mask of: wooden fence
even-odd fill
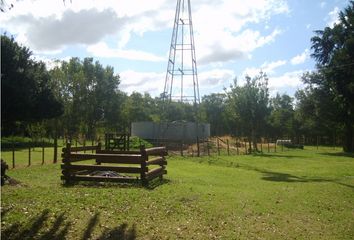
[[[61,179],[65,181],[65,183],[72,183],[78,181],[95,181],[99,182],[103,181],[120,182],[133,182],[140,180],[143,185],[147,185],[152,180],[158,177],[162,180],[163,174],[167,174],[165,167],[167,164],[165,157],[167,155],[167,151],[165,147],[146,148],[142,146],[139,151],[121,151],[105,150],[101,149],[101,145],[85,147],[72,147],[68,144],[62,151],[62,174]],[[95,160],[94,164],[88,164],[87,160]],[[94,153],[79,153],[83,151],[92,151],[93,149]],[[79,162],[84,162],[83,164],[72,164]]]

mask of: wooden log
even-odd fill
[[[80,181],[87,181],[104,182],[136,182],[138,179],[134,177],[110,177],[92,176],[61,176],[61,179],[67,181],[67,182]]]
[[[99,154],[140,154],[140,151],[126,151],[110,150],[97,150],[96,153]]]
[[[152,165],[167,165],[167,162],[164,157],[155,157],[157,158],[153,158],[147,161],[146,164],[147,166]]]
[[[142,185],[146,185],[148,184],[148,180],[146,178],[146,173],[145,169],[147,168],[146,162],[148,161],[148,156],[146,152],[145,146],[140,146],[141,160],[140,165],[141,163],[141,168],[140,177],[142,184]]]
[[[70,153],[72,154],[68,155],[66,161],[71,162],[75,162],[94,159],[102,163],[113,163],[134,164],[140,164],[141,162],[141,155],[137,154],[88,154]]]
[[[140,173],[141,169],[140,167],[130,167],[112,166],[93,165],[68,165],[62,164],[61,167],[61,169],[72,170],[77,171],[84,170],[88,170],[107,171],[115,171],[121,173]],[[147,169],[144,170],[147,171]]]
[[[161,167],[153,169],[146,173],[146,180],[149,181],[155,178],[167,173],[167,170],[164,169],[164,167]]]
[[[71,152],[75,152],[86,151],[97,150],[98,146],[84,146],[80,147],[73,147],[71,148]]]
[[[151,148],[145,149],[147,155],[153,155],[153,156],[155,155],[164,156],[168,155],[168,153],[165,147],[153,147],[155,148]]]

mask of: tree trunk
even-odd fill
[[[344,140],[343,143],[343,151],[346,152],[354,152],[354,142],[353,135],[354,131],[353,124],[351,121],[346,121],[345,124]]]
[[[256,152],[258,152],[257,144],[257,140],[255,132],[255,130],[252,130],[252,138],[253,150]]]

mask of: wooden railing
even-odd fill
[[[167,151],[165,147],[146,148],[142,146],[139,151],[120,151],[102,150],[101,145],[86,147],[72,147],[68,143],[62,151],[62,166],[61,164],[62,174],[61,179],[65,181],[65,183],[71,183],[79,181],[93,181],[132,182],[140,180],[143,185],[147,184],[152,180],[158,177],[162,179],[163,175],[168,173],[166,169],[167,162],[165,156],[167,155]],[[92,150],[96,153],[81,153],[79,152]],[[72,164],[78,162],[85,162],[82,164]],[[93,165],[89,160],[95,161]]]

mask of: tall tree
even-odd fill
[[[335,103],[328,97],[329,93],[325,91],[325,89],[314,87],[311,84],[304,89],[297,91],[295,95],[297,102],[295,114],[295,118],[299,124],[298,132],[314,139],[319,136],[330,136],[335,133],[340,131],[339,126],[337,121],[338,109]],[[322,77],[317,73],[308,74],[303,75],[303,79],[315,78]]]
[[[16,123],[32,123],[56,117],[62,114],[62,105],[55,97],[49,84],[50,76],[46,69],[44,63],[34,61],[31,57],[32,54],[28,48],[19,45],[11,38],[3,34],[1,37],[1,98],[1,114],[2,132],[4,135],[13,133]]]
[[[244,86],[238,86],[236,79],[228,94],[228,98],[229,110],[239,125],[239,128],[243,129],[244,133],[253,144],[254,150],[257,150],[257,139],[262,135],[264,130],[266,127],[266,119],[269,115],[269,103],[268,80],[267,75],[261,72],[259,75],[253,78],[246,76],[246,82]]]
[[[214,94],[207,95],[202,98],[202,100],[201,107],[204,114],[207,122],[211,123],[211,135],[219,135],[229,133],[228,124],[228,123],[226,119],[226,94],[218,93],[212,93]]]
[[[277,94],[275,97],[270,100],[271,112],[269,118],[269,122],[272,129],[271,135],[275,136],[284,137],[286,136],[291,138],[294,134],[294,117],[293,100],[290,96],[285,94],[281,95]]]
[[[338,110],[337,121],[344,125],[344,141],[343,150],[347,152],[354,152],[354,63],[354,1],[350,1],[349,6],[339,13],[339,23],[331,27],[327,27],[323,30],[315,31],[316,35],[311,39],[313,52],[312,56],[316,59],[321,77],[307,78],[305,83],[312,84],[315,88],[320,89],[328,94],[328,98],[332,100],[336,105]]]
[[[71,137],[81,134],[90,137],[94,137],[98,128],[108,128],[105,130],[115,130],[121,126],[120,122],[121,118],[121,106],[124,96],[118,89],[119,83],[119,76],[115,74],[113,68],[109,66],[104,67],[98,62],[93,62],[93,58],[86,58],[82,60],[73,57],[69,62],[64,61],[57,67],[51,70],[52,83],[57,89],[56,93],[63,102],[65,107],[63,117],[61,118],[62,124],[65,134]]]

